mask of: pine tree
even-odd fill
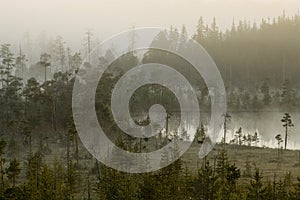
[[[139,194],[139,199],[146,200],[155,200],[155,192],[156,194],[155,187],[154,176],[151,174],[147,173],[142,176],[143,181],[140,187]]]
[[[195,192],[194,184],[193,179],[193,177],[188,168],[186,164],[185,166],[182,179],[183,179],[182,182],[180,191],[182,192],[179,192],[183,194],[181,195],[187,199],[192,199],[193,195]]]
[[[276,192],[276,199],[281,200],[287,200],[289,199],[285,188],[284,184],[282,180],[280,180],[277,185],[276,190],[277,194]]]
[[[3,158],[5,147],[6,149],[7,142],[3,139],[1,139],[0,142],[0,165],[1,181],[1,191],[2,195],[5,189],[4,175],[5,175],[4,167],[5,159]]]
[[[65,198],[67,192],[67,188],[65,184],[65,172],[63,169],[62,163],[56,158],[55,158],[52,163],[52,178],[54,195],[54,199],[64,199],[64,196]]]
[[[261,174],[258,168],[256,168],[256,170],[250,183],[250,186],[248,188],[249,192],[248,190],[247,199],[250,200],[264,200],[266,195],[266,189],[263,185],[262,178]]]
[[[250,178],[252,177],[252,168],[251,163],[248,159],[247,157],[245,164],[245,167],[244,176]]]
[[[216,21],[216,17],[213,17],[213,21],[210,28],[208,35],[208,39],[209,39],[213,42],[215,43],[218,42],[219,38],[219,31]]]
[[[15,73],[16,76],[22,78],[25,82],[26,78],[25,76],[26,70],[25,72],[26,68],[26,62],[28,61],[26,57],[23,53],[20,45],[20,50],[19,54],[16,58],[15,63],[16,70]]]
[[[38,104],[41,93],[38,81],[34,78],[29,78],[31,79],[28,79],[26,84],[24,88],[23,86],[22,96],[24,97],[24,114],[26,118],[30,123],[31,127],[35,127],[39,125],[38,108]]]
[[[202,144],[204,141],[206,137],[206,134],[205,129],[203,124],[202,122],[200,128],[197,129],[195,139],[196,139],[198,144]]]
[[[64,72],[66,71],[65,64],[66,66],[66,53],[65,44],[62,37],[61,36],[57,36],[55,41],[55,45],[53,50],[54,54],[54,58],[58,65],[59,67],[60,65],[60,70],[57,71]]]
[[[0,67],[0,73],[1,77],[0,82],[1,80],[2,87],[4,87],[9,85],[11,76],[12,76],[11,73],[14,66],[14,56],[10,49],[11,44],[3,44],[2,46],[1,44],[0,54],[0,58],[2,61]]]
[[[294,187],[294,192],[292,192],[291,197],[292,200],[299,200],[300,198],[300,179],[298,176],[297,181],[297,182]]]
[[[9,180],[11,181],[12,187],[15,187],[16,183],[16,181],[18,177],[20,174],[21,170],[19,161],[15,158],[11,161],[10,161],[9,165],[6,169],[6,173]]]
[[[224,200],[229,198],[228,194],[230,193],[229,190],[230,192],[229,188],[230,188],[227,177],[228,176],[228,172],[227,170],[230,164],[227,156],[227,152],[225,150],[221,150],[217,160],[217,169],[216,167],[217,177],[216,184],[217,188],[216,192],[218,196],[218,198],[223,199],[225,199]]]
[[[285,113],[282,119],[281,118],[281,122],[284,124],[282,125],[285,129],[285,144],[284,149],[288,148],[287,147],[288,137],[288,130],[289,128],[294,126],[294,123],[293,125],[291,117],[289,113]]]
[[[242,137],[243,137],[242,133],[242,129],[241,126],[238,130],[237,132],[236,130],[236,135],[235,133],[237,140],[237,142],[241,147],[242,143]]]
[[[259,137],[257,131],[255,131],[254,136],[253,134],[252,141],[255,143],[255,147],[257,147],[257,143],[259,142]]]
[[[179,51],[184,51],[186,49],[188,37],[186,28],[184,24],[183,23],[181,30],[179,41],[178,48]]]
[[[75,53],[72,57],[71,55],[70,62],[71,68],[72,72],[70,73],[75,74],[78,72],[80,65],[81,67],[82,62],[82,58],[80,53]]]
[[[41,67],[44,67],[44,84],[47,80],[47,70],[50,65],[51,67],[51,55],[46,53],[44,53],[40,55],[40,59],[39,63],[43,66]]]
[[[209,161],[206,161],[203,165],[198,171],[198,173],[195,179],[194,180],[194,192],[195,190],[194,197],[196,199],[213,199],[216,197],[215,188],[216,180],[217,178],[214,173],[214,169],[212,167],[209,163]]]
[[[54,189],[53,184],[53,171],[45,164],[44,163],[41,172],[40,185],[40,189],[41,187],[39,195],[43,198],[49,200],[54,200],[56,196],[54,195],[55,193],[53,189]]]
[[[229,190],[233,193],[235,193],[237,190],[237,182],[241,175],[240,170],[239,168],[234,165],[236,164],[229,164],[227,167],[227,173],[226,178],[229,185]]]
[[[26,190],[27,190],[29,194],[28,198],[30,199],[34,199],[38,198],[39,194],[40,186],[40,182],[42,170],[42,166],[43,156],[40,150],[33,154],[30,152],[27,157],[27,159],[25,163],[26,169],[26,178],[27,176]]]
[[[277,158],[279,161],[280,153],[280,143],[284,142],[283,141],[282,136],[281,138],[281,134],[277,134],[275,137],[276,141],[277,139],[278,148],[276,149],[278,149],[277,154]]]
[[[283,181],[284,187],[287,193],[290,194],[293,188],[293,178],[291,172],[287,172],[284,177]]]
[[[272,200],[276,199],[276,194],[274,194],[274,187],[271,183],[269,180],[267,184],[265,184],[265,191],[264,200]]]
[[[202,44],[206,37],[206,33],[207,35],[203,19],[203,17],[200,17],[198,21],[197,27],[196,28],[196,32],[194,36],[193,35],[193,39],[200,43],[201,44]]]

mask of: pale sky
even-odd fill
[[[0,0],[0,43],[8,42],[13,43],[20,43],[25,32],[29,32],[32,36],[36,36],[43,32],[47,32],[47,34],[52,36],[61,35],[71,47],[77,47],[82,44],[83,34],[89,29],[95,33],[95,37],[102,40],[112,35],[125,30],[133,26],[137,27],[152,26],[169,28],[171,24],[180,28],[182,24],[186,24],[189,33],[193,33],[197,22],[200,16],[204,17],[205,22],[211,23],[213,16],[216,16],[218,25],[223,29],[231,26],[232,18],[259,22],[262,17],[266,18],[281,15],[284,9],[288,15],[292,15],[296,13],[300,7],[300,0]]]

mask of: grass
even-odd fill
[[[231,145],[227,144],[226,146],[228,157],[231,163],[235,163],[237,167],[241,170],[241,174],[243,174],[245,170],[246,160],[250,161],[253,170],[251,171],[254,172],[255,166],[261,170],[262,174],[265,179],[273,179],[275,173],[277,178],[283,178],[290,171],[292,175],[295,182],[297,177],[300,177],[300,164],[299,151],[293,150],[281,150],[280,156],[278,160],[278,149],[255,147],[243,146],[235,145]],[[197,164],[199,168],[203,162],[203,159],[199,159],[198,154],[200,148],[200,144],[194,143],[186,153],[182,157],[187,166],[192,173],[197,173]],[[212,151],[208,154],[208,159],[211,165],[213,165],[214,161],[218,154],[222,149],[224,145],[217,144]]]

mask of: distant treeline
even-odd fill
[[[298,13],[292,17],[288,17],[283,14],[277,18],[271,19],[263,19],[259,24],[255,23],[251,24],[247,21],[234,21],[231,29],[224,32],[219,31],[215,18],[210,26],[204,24],[201,17],[198,23],[197,30],[193,38],[203,45],[212,56],[220,70],[226,83],[227,87],[240,87],[253,88],[264,81],[269,80],[271,86],[277,88],[281,87],[284,81],[288,79],[294,88],[299,88],[300,84],[298,77],[300,73],[300,60],[299,56],[300,48],[300,17]]]

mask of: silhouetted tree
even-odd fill
[[[9,180],[11,181],[12,187],[15,187],[17,177],[18,177],[21,171],[20,165],[19,161],[15,158],[11,161],[10,161],[9,165],[6,169],[6,173]]]
[[[287,146],[288,136],[288,130],[289,128],[294,126],[294,124],[292,122],[291,117],[289,113],[285,113],[282,119],[281,120],[282,124],[283,122],[283,126],[285,129],[285,144],[284,148],[285,150]]]

